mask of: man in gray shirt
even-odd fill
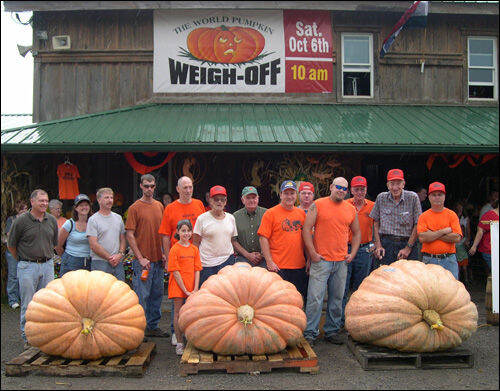
[[[238,235],[236,241],[233,241],[233,246],[238,254],[236,262],[247,262],[253,266],[260,266],[266,268],[266,263],[261,251],[259,240],[257,233],[260,226],[261,220],[264,212],[268,209],[258,206],[259,198],[258,193],[256,188],[252,186],[246,186],[242,191],[241,199],[244,206],[233,214],[236,224]]]
[[[122,262],[125,254],[126,241],[125,236],[125,228],[121,216],[111,211],[113,203],[113,191],[109,188],[100,188],[96,194],[99,205],[99,211],[91,216],[88,221],[87,228],[87,234],[91,251],[91,270],[100,270],[111,274],[121,281],[125,281],[125,274]]]
[[[54,266],[53,262],[54,248],[57,244],[58,234],[57,220],[47,212],[49,197],[45,190],[37,189],[30,195],[31,209],[14,220],[8,239],[8,248],[14,259],[18,260],[17,269],[21,301],[20,322],[21,335],[25,343],[24,348],[29,348],[25,333],[25,316],[27,307],[36,292],[44,287],[54,279]]]

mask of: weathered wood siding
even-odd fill
[[[427,28],[401,31],[385,58],[379,59],[379,51],[383,40],[400,17],[400,13],[332,12],[334,48],[334,94],[176,94],[152,95],[153,61],[153,10],[148,10],[108,11],[34,12],[34,30],[46,30],[50,39],[45,41],[34,38],[35,61],[34,94],[34,118],[36,122],[127,107],[153,100],[161,102],[247,102],[314,103],[451,104],[467,104],[467,56],[466,51],[467,35],[489,35],[498,36],[498,19],[494,16],[457,15],[429,14]],[[342,32],[365,32],[373,34],[374,61],[374,97],[370,99],[341,98],[340,45]],[[56,35],[71,35],[71,50],[53,52],[51,38]],[[424,73],[421,73],[421,60],[425,61]]]

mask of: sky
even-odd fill
[[[30,25],[22,25],[15,18],[15,13],[5,12],[3,3],[2,1],[1,12],[1,114],[31,114],[33,109],[33,57],[30,51],[24,58],[18,52],[17,44],[29,47],[32,43],[32,29]],[[20,12],[19,17],[22,22],[27,22],[30,18],[33,12]]]

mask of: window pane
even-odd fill
[[[492,54],[493,52],[493,40],[477,39],[470,39],[469,44],[469,50],[470,54]]]
[[[471,54],[470,57],[470,61],[469,66],[493,66],[493,55],[491,54]]]
[[[370,96],[370,73],[356,72],[343,72],[343,90],[344,96]]]
[[[369,42],[369,36],[344,36],[344,63],[355,63],[368,64],[370,63]]]
[[[493,82],[493,71],[488,69],[469,69],[469,83],[478,82]]]
[[[493,86],[469,86],[469,97],[472,98],[481,99],[479,98],[486,99],[493,99],[494,95],[493,96],[494,90]]]

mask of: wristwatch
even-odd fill
[[[412,249],[414,247],[415,243],[415,242],[412,244],[411,245],[408,241],[407,246],[408,248]]]

